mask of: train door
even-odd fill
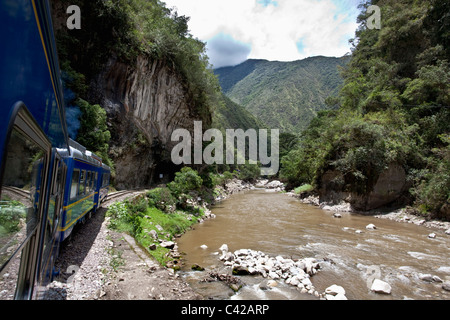
[[[40,265],[39,290],[35,293],[37,299],[44,298],[45,290],[44,286],[45,286],[53,280],[54,269],[54,264],[58,254],[60,242],[59,234],[61,226],[61,222],[63,207],[65,180],[66,182],[67,167],[60,154],[54,148],[54,153],[53,168],[51,177],[48,207],[47,212],[46,221],[43,232],[44,236],[43,240],[42,257]]]
[[[0,194],[0,300],[19,299],[31,299],[35,280],[40,244],[40,233],[44,210],[43,210],[46,194],[47,176],[51,154],[51,144],[22,102],[15,105],[8,129],[8,133],[5,144],[3,158],[1,163],[0,178],[1,185]]]

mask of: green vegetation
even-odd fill
[[[407,173],[407,181],[411,186],[409,194],[415,207],[423,213],[449,219],[450,181],[449,135],[450,131],[450,48],[449,44],[450,26],[448,15],[450,3],[440,0],[416,1],[373,0],[364,2],[359,20],[360,26],[357,32],[351,61],[343,73],[344,85],[338,96],[328,99],[329,103],[339,105],[339,110],[320,112],[302,134],[299,146],[283,158],[281,176],[294,187],[306,183],[320,189],[322,175],[329,170],[339,173],[334,182],[337,189],[365,194],[371,191],[380,173],[392,162],[401,165]],[[365,8],[372,4],[380,6],[383,18],[381,30],[369,30],[365,24],[367,18]]]
[[[109,143],[111,136],[107,126],[107,118],[106,111],[98,105],[91,105],[86,101],[80,98],[79,98],[76,103],[79,107],[81,111],[80,122],[81,126],[78,132],[78,137],[77,141],[88,149],[100,156],[103,160],[104,163],[111,167],[113,176],[115,175],[114,165],[108,155],[109,147]]]
[[[308,184],[305,184],[301,186],[294,189],[294,191],[296,194],[300,194],[305,192],[309,192],[313,190],[314,188],[314,187]]]
[[[131,202],[127,201],[117,203],[110,207],[107,214],[111,219],[109,225],[110,229],[128,233],[133,236],[140,245],[161,264],[165,266],[167,262],[171,260],[167,255],[170,250],[155,244],[154,250],[150,249],[150,245],[158,243],[152,236],[151,229],[158,235],[158,239],[169,241],[177,234],[184,233],[189,227],[198,222],[199,216],[190,215],[179,211],[172,213],[167,213],[160,210],[147,204],[145,198],[139,198]]]
[[[192,36],[188,31],[188,17],[180,16],[175,12],[165,7],[164,3],[158,0],[122,0],[118,1],[110,0],[60,0],[62,9],[70,5],[78,5],[83,13],[83,24],[81,30],[69,30],[63,27],[59,28],[57,34],[57,40],[58,50],[63,70],[69,72],[77,74],[78,83],[77,90],[71,89],[83,98],[90,81],[96,77],[110,59],[117,59],[131,66],[138,56],[144,56],[151,60],[163,60],[176,71],[185,81],[187,93],[199,116],[209,118],[211,113],[210,108],[220,91],[217,80],[210,68],[208,58],[205,53],[205,44]],[[54,9],[58,8],[55,0]]]
[[[241,105],[267,127],[279,129],[283,133],[290,133],[298,135],[300,131],[304,130],[320,110],[334,108],[326,103],[326,98],[337,93],[342,84],[342,80],[338,70],[349,62],[349,57],[338,58],[318,57],[313,57],[304,60],[289,62],[272,62],[264,60],[249,60],[237,66],[216,69],[214,72],[218,75],[220,84],[224,93],[233,101]]]
[[[148,253],[154,257],[160,264],[165,265],[173,259],[168,255],[170,250],[159,245],[159,240],[170,241],[177,235],[182,234],[195,224],[203,217],[205,208],[200,206],[197,202],[198,197],[207,189],[202,185],[203,181],[196,171],[190,168],[183,168],[176,176],[175,180],[169,184],[167,188],[158,188],[151,190],[146,194],[131,201],[126,201],[117,203],[110,207],[107,214],[111,219],[109,223],[109,227],[115,230],[128,233],[133,236],[142,247],[147,249]],[[157,233],[158,239],[153,238]]]
[[[0,208],[1,212],[0,217],[0,240],[4,237],[8,237],[17,232],[18,232],[23,225],[25,221],[27,208],[20,202],[15,200],[7,201],[2,201]]]
[[[221,98],[218,102],[217,106],[214,111],[213,118],[213,122],[212,127],[221,130],[224,134],[226,129],[242,129],[245,131],[249,129],[253,129],[257,130],[266,128],[268,126],[265,125],[242,106],[232,101],[232,100],[222,93]]]
[[[233,174],[227,171],[222,174],[208,172],[209,179],[202,179],[199,173],[194,169],[187,167],[176,173],[175,179],[165,187],[153,189],[131,201],[126,200],[110,206],[107,215],[110,219],[108,226],[112,229],[132,235],[141,246],[161,264],[175,267],[173,258],[168,254],[170,250],[161,246],[158,240],[173,241],[173,238],[185,232],[205,216],[206,206],[212,203],[214,196],[219,196],[221,191],[216,187],[222,187],[229,181],[242,175],[251,176],[259,176],[259,173],[251,173],[256,165],[245,165],[240,168],[246,168],[244,173],[236,171]]]

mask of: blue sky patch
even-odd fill
[[[297,48],[299,53],[302,54],[306,53],[304,52],[305,46],[303,42],[303,39],[299,39],[296,43]]]
[[[276,7],[278,6],[278,2],[273,0],[258,0],[257,2],[263,6],[266,7],[270,5],[272,5]]]

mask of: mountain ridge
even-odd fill
[[[289,62],[279,61],[270,61],[262,59],[249,59],[238,65],[219,68],[214,70],[224,93],[234,102],[241,105],[262,122],[273,128],[278,128],[284,132],[297,134],[304,130],[319,111],[331,108],[324,102],[328,97],[336,95],[343,82],[339,69],[347,64],[350,58],[346,56],[342,57],[334,57],[317,56]]]

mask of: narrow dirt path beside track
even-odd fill
[[[140,194],[146,191],[135,191],[130,193],[122,193],[120,197],[111,196],[93,216],[82,225],[77,227],[72,237],[62,247],[56,266],[60,271],[60,275],[49,286],[44,298],[48,300],[196,300],[202,298],[172,270],[161,266],[144,252],[129,235],[118,233],[107,228],[108,220],[106,216],[107,208],[112,204]]]

